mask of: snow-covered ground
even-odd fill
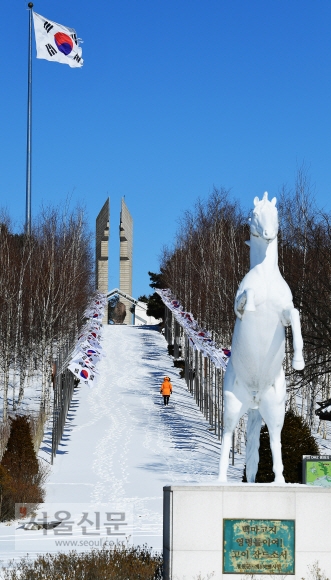
[[[22,527],[24,520],[8,525],[0,524],[0,540],[1,560],[6,561],[10,556],[17,557],[23,553],[53,550],[83,549],[100,546],[103,541],[129,537],[129,541],[140,545],[145,543],[158,550],[162,550],[162,522],[163,486],[170,483],[189,482],[209,482],[216,478],[220,451],[220,444],[215,434],[209,431],[209,427],[168,354],[164,337],[152,327],[104,326],[102,344],[105,356],[98,365],[99,376],[93,389],[83,386],[76,389],[70,409],[64,435],[46,485],[47,490],[45,504],[39,508],[35,521],[66,519],[68,536],[55,535],[55,530],[26,530]],[[174,391],[168,407],[164,407],[159,388],[165,375],[170,375]],[[39,455],[46,463],[50,461],[51,428],[48,428]],[[230,480],[241,480],[244,458],[236,455],[235,466],[230,468]],[[107,518],[122,518],[108,513],[125,513],[125,525],[106,529]],[[89,514],[79,527],[83,512]],[[67,545],[58,543],[56,548],[55,541],[70,541]],[[125,536],[115,535],[124,530]],[[109,531],[115,534],[110,538]]]
[[[0,524],[0,560],[3,564],[28,552],[32,555],[47,551],[85,550],[93,547],[99,548],[107,542],[125,540],[141,545],[145,543],[157,550],[162,550],[162,537],[163,485],[183,482],[208,483],[216,479],[220,452],[220,443],[191,396],[167,352],[167,346],[164,337],[152,327],[104,326],[102,344],[105,356],[98,364],[98,377],[93,390],[84,385],[76,389],[69,412],[64,433],[54,465],[50,467],[51,427],[47,426],[39,457],[51,468],[46,487],[46,498],[36,515],[35,522],[65,520],[66,527],[47,530],[27,530],[22,527],[26,520],[18,520],[9,524]],[[164,407],[159,388],[165,375],[170,375],[174,390],[168,407]],[[229,469],[229,481],[241,482],[245,455],[235,454],[235,463]],[[330,435],[327,440],[317,437],[322,454],[330,454]]]

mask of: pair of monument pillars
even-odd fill
[[[119,258],[120,266],[120,273],[119,288],[122,293],[132,296],[132,268],[133,246],[133,219],[122,197],[121,203],[120,222],[119,230],[120,238],[120,254]],[[108,271],[109,249],[110,221],[110,199],[108,198],[98,215],[96,222],[96,279],[95,281],[96,289],[107,295],[108,291]],[[126,305],[126,311],[125,324],[131,324],[132,316],[130,310],[132,303],[128,300],[121,297],[121,301]],[[106,310],[103,323],[108,323],[108,314]]]

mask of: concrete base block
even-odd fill
[[[294,580],[309,579],[308,567],[318,560],[321,570],[331,579],[331,491],[326,488],[287,484],[282,486],[271,484],[226,484],[198,485],[164,486],[164,524],[163,536],[165,571],[165,580],[227,580],[243,580],[244,573],[223,573],[223,519],[254,520],[295,520],[295,573],[285,576]],[[265,579],[283,578],[285,575],[253,573],[257,576],[261,575]]]

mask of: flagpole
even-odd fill
[[[31,165],[32,143],[32,13],[33,3],[29,1],[28,6],[30,10],[29,17],[29,33],[28,56],[28,99],[27,122],[27,146],[26,169],[26,210],[25,233],[30,236],[31,232]]]

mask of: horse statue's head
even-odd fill
[[[251,235],[261,238],[269,243],[277,237],[278,231],[278,212],[276,206],[276,196],[270,202],[268,199],[268,192],[265,192],[261,201],[258,197],[254,197],[254,208],[252,211],[252,217],[249,218]]]

